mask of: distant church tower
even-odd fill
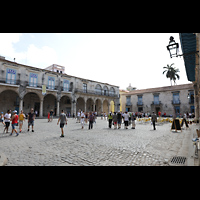
[[[131,84],[131,82],[127,88],[125,88],[129,91],[137,90],[136,89],[136,87],[132,87]]]

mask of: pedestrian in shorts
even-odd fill
[[[67,126],[67,117],[64,112],[64,110],[62,110],[59,118],[57,124],[58,125],[60,121],[61,135],[60,137],[64,137],[64,130],[63,130],[65,123]]]
[[[11,115],[11,110],[8,110],[6,114],[4,116],[5,123],[6,127],[5,127],[4,131],[5,133],[5,129],[7,134],[8,133],[8,129],[10,125]]]

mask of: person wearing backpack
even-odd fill
[[[10,135],[11,136],[15,130],[16,136],[20,135],[19,134],[16,129],[15,126],[19,125],[18,124],[18,118],[17,111],[16,110],[12,112],[14,113],[11,119],[12,123],[12,131]]]
[[[91,111],[89,114],[88,121],[89,119],[89,131],[91,127],[91,130],[93,128],[94,116]]]

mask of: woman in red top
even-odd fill
[[[16,113],[18,112],[16,110],[12,112],[14,113],[11,119],[12,123],[12,131],[10,135],[13,135],[11,134],[15,131],[16,132],[16,136],[20,135],[19,134],[15,128],[16,124],[17,126],[18,120],[18,115]]]

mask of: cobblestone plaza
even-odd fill
[[[27,119],[23,126],[22,133],[17,137],[6,134],[2,134],[3,126],[0,124],[0,152],[4,153],[8,159],[7,166],[168,166],[171,158],[178,155],[189,158],[189,146],[192,136],[191,132],[195,127],[197,125],[193,125],[187,130],[182,130],[182,132],[171,132],[171,123],[158,124],[156,132],[152,130],[152,126],[149,122],[145,124],[136,123],[136,129],[131,129],[125,130],[122,123],[122,129],[109,129],[107,120],[98,119],[92,130],[88,130],[88,125],[87,123],[82,131],[81,124],[70,118],[67,127],[64,128],[65,136],[64,138],[60,138],[60,129],[56,118],[49,124],[46,119],[35,119],[35,133],[27,132]],[[186,165],[190,165],[188,161]],[[11,132],[11,126],[9,130]]]

